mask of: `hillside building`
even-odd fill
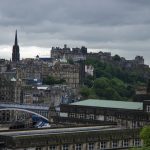
[[[87,48],[83,46],[80,48],[72,48],[72,51],[70,48],[69,49],[65,43],[64,48],[56,47],[52,47],[51,52],[51,57],[57,59],[61,59],[65,56],[66,59],[68,60],[72,59],[71,60],[75,61],[84,60],[86,59],[87,49]]]
[[[80,80],[80,68],[79,64],[75,64],[59,63],[60,62],[56,63],[52,68],[51,75],[52,76],[58,79],[64,79],[66,82],[66,84],[74,89],[78,89],[79,88]]]

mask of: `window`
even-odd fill
[[[70,113],[70,115],[69,115],[71,118],[75,118],[75,113]]]
[[[127,139],[123,140],[123,147],[129,147],[129,141],[130,140]]]
[[[118,146],[118,142],[119,141],[115,140],[113,141],[112,142],[112,148],[117,148]]]
[[[138,127],[137,121],[132,121],[132,128],[134,128]]]
[[[107,116],[107,121],[113,121],[113,116]]]
[[[69,148],[68,144],[64,144],[62,147],[62,150],[69,150]]]
[[[82,150],[82,145],[80,144],[76,144],[75,149],[76,150]]]
[[[101,143],[100,141],[100,149],[106,149],[107,146],[105,145],[107,144],[106,141],[102,141]]]
[[[89,143],[88,146],[88,150],[94,150],[94,143]]]
[[[147,105],[146,108],[146,112],[150,112],[150,105]]]
[[[56,150],[56,146],[55,145],[51,145],[50,147],[49,145],[49,150]]]
[[[94,119],[94,114],[89,114],[88,116],[87,114],[87,119],[95,120]]]
[[[85,115],[83,114],[79,114],[79,118],[85,118]]]
[[[133,145],[138,147],[139,145],[140,147],[141,143],[140,139],[134,139],[133,144]]]

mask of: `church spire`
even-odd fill
[[[15,36],[15,45],[18,45],[17,33],[17,29],[16,31]]]
[[[17,35],[17,31],[16,29],[15,38],[15,42],[13,46],[12,53],[12,61],[15,62],[19,62],[20,60],[20,55],[18,42]]]

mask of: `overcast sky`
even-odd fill
[[[144,56],[146,63],[150,64],[149,55],[150,57],[150,0],[1,0],[0,7],[0,58],[11,58],[12,46],[14,42],[14,37],[16,28],[18,30],[18,34],[20,49],[21,57],[33,57],[37,55],[49,55],[51,47],[54,46],[58,46],[63,47],[64,44],[66,44],[70,47],[75,47],[86,46],[90,50],[102,50],[110,52],[114,55],[116,53],[129,59],[133,59],[136,55],[140,55]]]

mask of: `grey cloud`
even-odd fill
[[[19,42],[21,46],[36,46],[43,47],[60,46],[66,43],[71,47],[84,45],[90,48],[97,48],[111,49],[113,53],[115,48],[119,50],[121,54],[129,54],[129,57],[131,52],[136,55],[142,48],[142,54],[147,56],[148,51],[150,48],[149,40],[150,41],[150,0],[82,0],[25,0],[2,0],[0,6],[0,45],[13,45],[14,35],[15,29],[18,29]]]
[[[26,24],[30,25],[31,24],[37,24],[46,20],[48,20],[54,22],[64,23],[87,24],[111,25],[129,23],[140,23],[140,21],[149,22],[149,18],[144,19],[143,15],[149,15],[150,10],[149,9],[148,5],[145,5],[145,1],[142,3],[141,1],[133,2],[118,0],[92,0],[94,1],[88,0],[78,0],[74,1],[70,0],[60,0],[62,1],[54,0],[25,0],[27,1],[19,0],[7,0],[2,3],[0,7],[1,13],[4,17],[3,19],[4,23],[12,24],[10,23]],[[141,2],[139,6],[138,2]]]

